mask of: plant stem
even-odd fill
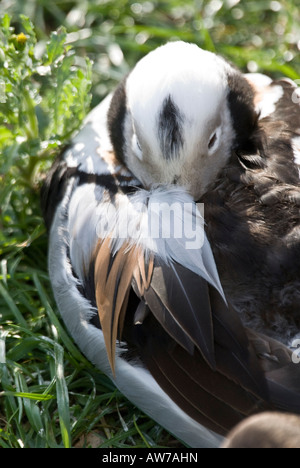
[[[29,91],[25,88],[22,89],[22,90],[24,102],[25,102],[25,112],[28,119],[28,125],[26,129],[28,138],[30,138],[35,139],[39,137],[39,133],[38,122],[36,115],[35,108],[35,103],[33,99],[31,97]]]

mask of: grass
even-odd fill
[[[70,338],[60,319],[53,299],[47,271],[47,238],[39,206],[39,190],[44,176],[55,156],[80,124],[89,107],[97,104],[140,57],[158,45],[176,38],[197,43],[202,47],[219,52],[245,70],[266,72],[276,78],[283,74],[295,80],[300,78],[298,8],[292,0],[272,1],[231,0],[187,1],[183,3],[178,0],[162,1],[58,0],[50,2],[43,0],[1,0],[0,15],[6,13],[12,17],[11,24],[7,15],[2,21],[0,38],[0,250],[0,448],[31,447],[181,447],[179,443],[125,399],[105,376],[95,369],[82,355]],[[20,14],[28,16],[32,22],[20,18]],[[86,57],[93,61],[92,74],[90,62]]]

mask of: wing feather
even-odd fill
[[[126,251],[125,244],[113,257],[110,248],[110,239],[108,238],[98,244],[95,265],[95,280],[96,302],[100,321],[105,341],[109,361],[113,372],[115,371],[115,360],[116,344],[118,336],[122,331],[125,316],[128,302],[131,282],[133,273],[137,260],[137,251]],[[108,272],[109,265],[111,265],[110,271]]]
[[[268,408],[268,404],[264,406],[262,400],[248,390],[244,390],[240,384],[227,377],[220,371],[214,371],[206,362],[197,349],[192,357],[180,346],[171,341],[167,333],[158,328],[158,324],[152,316],[147,316],[146,322],[137,329],[137,341],[142,358],[152,374],[161,386],[184,411],[200,423],[222,435],[245,417],[264,408]]]
[[[200,351],[211,366],[215,368],[214,350],[212,316],[212,312],[208,292],[208,286],[207,282],[194,273],[178,264],[172,262],[169,266],[162,263],[155,266],[150,288],[154,291],[174,321]],[[153,313],[162,325],[163,321],[157,312]],[[177,342],[180,343],[180,338],[173,335]],[[144,298],[147,300],[147,291]]]

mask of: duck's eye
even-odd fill
[[[134,134],[132,140],[132,147],[134,152],[138,159],[142,160],[143,158],[143,152],[141,146],[137,137],[136,134]]]
[[[208,145],[208,149],[211,150],[215,145],[217,141],[217,133],[214,133],[211,137]]]

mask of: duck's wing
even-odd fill
[[[140,368],[136,361],[142,362],[165,392],[190,416],[207,427],[223,433],[242,417],[256,410],[268,396],[260,366],[238,317],[225,301],[210,248],[204,233],[201,245],[192,251],[185,249],[185,242],[192,241],[190,237],[159,239],[149,238],[147,228],[153,221],[154,210],[160,202],[165,207],[168,201],[176,200],[176,226],[187,221],[188,213],[184,213],[185,206],[193,203],[189,197],[180,190],[149,192],[137,191],[134,196],[118,192],[113,198],[109,193],[101,194],[102,187],[86,184],[75,188],[70,201],[68,213],[69,255],[73,273],[80,282],[82,293],[98,311],[99,323],[113,377],[118,386],[122,386],[121,362],[128,361],[139,372]],[[167,366],[171,349],[178,350],[181,361],[175,360]],[[223,380],[228,390],[222,399],[222,384],[215,391],[216,383]],[[135,384],[127,387],[132,400],[136,401]],[[165,225],[168,221],[161,212],[161,232],[167,231]],[[186,366],[186,378],[177,379],[185,362]],[[206,377],[211,374],[211,379],[202,378],[201,368],[206,368]],[[199,212],[190,210],[190,216],[201,217]],[[203,224],[194,219],[194,224],[203,230]],[[190,382],[198,374],[193,387]],[[118,339],[126,344],[118,346]],[[157,367],[163,370],[161,374],[157,372]],[[122,352],[124,345],[129,349]],[[167,380],[171,386],[164,386]]]
[[[180,252],[182,242],[176,242],[176,248],[167,254],[167,258],[160,254],[160,242],[153,250],[144,245],[144,239],[135,237],[133,230],[144,224],[149,212],[142,210],[142,216],[138,216],[139,205],[133,204],[127,211],[125,203],[133,203],[128,195],[119,195],[119,200],[123,215],[126,210],[133,237],[124,238],[124,243],[116,248],[113,235],[104,236],[98,227],[98,237],[93,249],[86,248],[86,242],[82,240],[89,229],[93,229],[94,221],[90,222],[91,212],[85,217],[81,227],[72,217],[72,212],[77,217],[81,210],[71,202],[70,207],[69,231],[72,235],[70,246],[70,260],[77,277],[81,278],[82,290],[87,298],[96,306],[109,362],[116,382],[120,384],[121,376],[117,371],[123,359],[139,370],[136,360],[141,362],[167,394],[188,415],[208,428],[223,434],[235,423],[258,409],[269,396],[260,366],[239,319],[233,310],[227,305],[214,280],[208,281],[207,276],[212,276],[213,256],[209,250],[204,257],[199,250],[193,252],[194,265],[183,265],[184,252]],[[116,344],[119,339],[129,350],[120,354],[121,347]],[[115,207],[116,220],[120,220],[118,203]],[[144,206],[151,209],[151,195]],[[85,204],[87,197],[80,197],[77,202]],[[166,251],[170,243],[170,238],[162,251]],[[129,390],[134,396],[135,385]],[[110,231],[114,233],[114,221]],[[98,212],[95,205],[93,211]],[[175,260],[180,258],[181,264]],[[130,218],[130,212],[135,218]],[[91,292],[91,282],[94,288]]]

